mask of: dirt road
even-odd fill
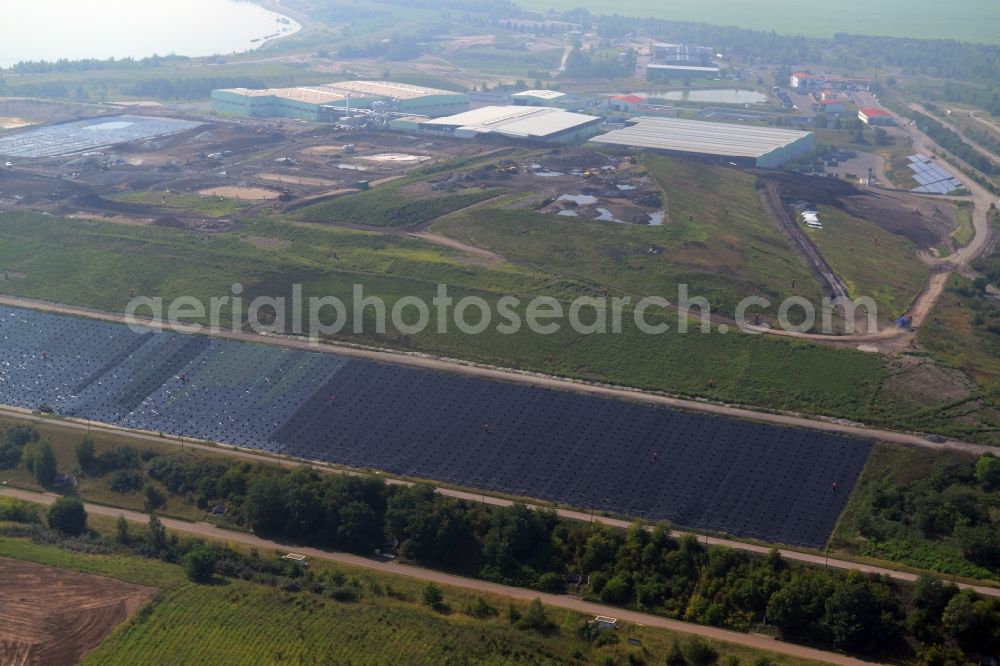
[[[156,433],[132,431],[94,422],[67,420],[54,421],[48,417],[35,415],[26,410],[9,407],[0,407],[0,416],[4,416],[83,431],[125,435],[131,438],[161,444],[170,444],[218,455],[224,455],[252,462],[289,468],[306,466],[323,473],[368,476],[366,472],[348,470],[320,462],[284,457],[280,458],[248,449],[221,446],[205,442],[160,435]],[[773,549],[788,560],[846,570],[855,570],[886,576],[897,580],[913,582],[918,576],[910,572],[829,557],[820,554],[743,542],[731,539],[703,535],[674,529],[669,533],[675,538],[694,536],[707,545],[716,545],[751,553],[766,555]],[[630,521],[564,508],[556,508],[555,513],[562,518],[584,522],[595,522],[615,528],[626,529],[632,525]],[[501,507],[510,506],[515,502],[506,498],[496,497],[480,492],[471,492],[436,486],[434,490],[444,496]],[[973,589],[985,595],[1000,596],[1000,589],[986,585],[958,583],[960,587]],[[379,476],[389,485],[413,485],[410,481]],[[525,503],[531,509],[552,509],[550,505]]]
[[[457,373],[482,378],[633,401],[665,407],[714,414],[779,425],[837,433],[850,436],[938,449],[949,448],[976,454],[996,453],[995,447],[956,440],[931,441],[919,434],[878,429],[839,419],[804,416],[792,413],[756,411],[745,407],[691,400],[647,392],[632,388],[593,383],[530,372],[477,364],[456,359],[437,357],[421,353],[379,349],[336,343],[312,344],[304,338],[274,335],[261,335],[240,331],[191,329],[182,331],[225,339],[255,343],[397,364],[429,370]],[[10,306],[126,324],[131,323],[125,314],[111,313],[29,299],[0,295],[0,305]],[[166,330],[166,324],[140,320],[141,325]],[[839,336],[826,336],[835,339]]]
[[[168,518],[160,518],[167,529],[226,542],[235,543],[266,550],[293,551],[314,558],[474,591],[499,595],[522,600],[540,599],[545,605],[592,615],[612,616],[624,621],[728,642],[748,647],[771,651],[799,658],[846,666],[859,666],[870,663],[844,655],[791,644],[758,634],[747,634],[672,620],[653,615],[592,603],[571,596],[548,594],[524,588],[501,585],[421,568],[415,566],[296,546],[287,546],[275,541],[266,540],[247,533],[225,530],[206,523],[191,523]],[[149,515],[142,513],[87,503],[85,507],[88,513],[111,517],[123,516],[129,521],[147,523]],[[48,493],[35,493],[5,488],[0,490],[0,494],[46,505],[55,501],[59,496]]]

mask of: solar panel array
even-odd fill
[[[178,133],[199,127],[202,123],[169,118],[122,115],[111,117],[101,117],[27,130],[0,139],[0,155],[11,157],[21,157],[36,158],[69,155],[137,140],[148,139]]]
[[[908,157],[909,167],[914,173],[914,178],[920,185],[910,191],[924,193],[947,194],[961,187],[962,183],[949,172],[927,156],[920,154]]]
[[[122,325],[0,307],[0,403],[34,408],[46,403],[60,413],[131,427],[220,441],[312,459],[430,479],[765,540],[816,547],[823,547],[869,454],[872,442],[821,432],[780,427],[617,400],[375,362],[167,332],[132,330]]]

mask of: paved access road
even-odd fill
[[[670,530],[673,537],[695,536],[703,543],[763,555],[775,550],[787,560],[845,570],[855,570],[889,577],[896,580],[914,582],[919,576],[911,572],[833,558],[822,555],[743,542],[736,540],[697,534],[680,530]],[[363,472],[348,471],[318,462],[275,457],[245,449],[223,447],[184,439],[181,446],[218,455],[227,455],[243,460],[292,468],[308,466],[320,472],[362,476]],[[81,430],[96,431],[127,436],[131,438],[163,444],[176,444],[179,439],[162,437],[157,433],[138,432],[98,423],[69,420],[54,421],[50,418],[31,414],[27,409],[0,406],[0,415]],[[562,518],[584,522],[595,522],[612,527],[626,529],[632,525],[630,521],[570,509],[556,508],[555,513]],[[513,500],[443,487],[435,487],[435,491],[445,496],[472,502],[480,502],[493,506],[511,506]],[[972,589],[983,595],[1000,596],[1000,589],[983,584],[959,583],[958,587],[965,589]],[[413,485],[408,481],[385,477],[385,482],[392,485]],[[534,509],[552,508],[542,505],[527,503],[528,507]]]
[[[497,584],[393,562],[389,562],[311,548],[285,545],[246,533],[221,529],[208,523],[191,523],[168,518],[161,518],[165,527],[178,532],[262,549],[291,550],[314,558],[474,591],[499,595],[522,600],[538,598],[548,606],[594,615],[609,615],[631,623],[724,641],[748,647],[771,651],[794,657],[847,666],[860,666],[871,663],[839,654],[787,643],[760,634],[747,634],[672,620],[653,615],[592,603],[571,596],[547,594],[528,589]],[[87,503],[85,507],[88,513],[111,517],[123,516],[130,521],[144,523],[148,522],[149,514]],[[51,493],[37,493],[9,488],[0,488],[0,495],[48,505],[54,502],[59,496]]]

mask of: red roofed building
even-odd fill
[[[646,104],[647,99],[633,94],[628,95],[617,96],[611,97],[611,108],[616,111],[623,111],[628,112],[633,110],[638,106]]]
[[[891,115],[885,110],[875,107],[865,107],[858,110],[858,116],[861,121],[871,126],[882,126],[894,124]]]

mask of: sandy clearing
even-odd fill
[[[34,124],[32,121],[22,118],[16,117],[0,117],[0,129],[15,129],[28,126]]]
[[[256,176],[258,179],[283,183],[313,186],[330,186],[339,184],[338,180],[313,177],[271,173],[261,173]]]
[[[271,200],[277,199],[281,193],[263,188],[251,187],[221,186],[201,190],[197,193],[204,196],[216,196],[250,201]]]

